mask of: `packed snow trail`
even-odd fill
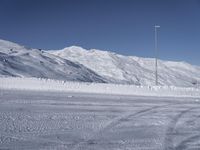
[[[200,149],[199,140],[200,142],[200,99],[196,98],[179,98],[128,96],[92,94],[69,93],[65,92],[37,91],[4,90],[0,90],[0,149],[16,149],[25,150],[29,149],[33,150],[40,149],[87,150],[123,150],[127,149],[136,150],[146,149],[151,150],[181,150]]]

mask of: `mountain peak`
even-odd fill
[[[64,49],[61,50],[65,51],[63,50],[67,50],[70,51],[68,50],[73,51],[87,51],[87,50],[79,46],[73,46],[75,45],[69,47],[65,47]]]
[[[138,84],[141,85],[154,85],[155,68],[155,64],[154,59],[150,58],[144,58],[132,56],[126,56],[107,51],[105,51],[94,49],[86,50],[80,47],[72,46],[73,47],[67,48],[63,51],[62,50],[58,51],[52,51],[52,54],[56,55],[65,59],[68,59],[74,62],[77,62],[87,67],[106,79],[111,82],[118,83]],[[192,86],[192,81],[195,79],[200,79],[200,68],[181,62],[170,62],[159,60],[158,66],[159,74],[159,84],[162,85],[188,86]]]
[[[104,81],[114,83],[132,84],[143,85],[155,85],[155,64],[154,59],[137,57],[133,56],[125,56],[111,52],[94,49],[87,50],[79,46],[73,46],[67,47],[61,50],[44,51],[40,51],[35,49],[29,49],[23,46],[21,46],[15,43],[4,40],[0,40],[0,62],[0,75],[23,76],[41,77],[59,79],[78,81],[103,82]],[[200,67],[193,66],[184,62],[175,62],[165,61],[159,60],[158,65],[158,72],[159,84],[162,85],[189,86],[194,86],[193,81],[200,81]]]

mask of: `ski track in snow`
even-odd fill
[[[1,90],[0,93],[0,149],[18,149],[22,150],[29,149],[48,149],[91,150],[119,150],[130,149],[139,150],[143,149],[160,150],[174,150],[199,149],[200,130],[199,109],[200,104],[197,98],[152,97],[112,95],[89,94],[34,91]]]
[[[185,109],[187,108],[185,108],[172,118],[168,125],[168,127],[166,131],[166,135],[164,143],[165,147],[165,150],[180,150],[195,149],[199,149],[200,147],[199,143],[200,135],[200,129],[199,125],[198,128],[191,132],[190,130],[191,130],[189,126],[189,130],[184,130],[180,131],[179,132],[180,128],[178,128],[178,124],[181,120],[186,118],[188,120],[184,120],[181,124],[182,127],[187,128],[188,128],[188,125],[185,123],[194,123],[195,121],[199,121],[199,115],[195,117],[192,117],[192,121],[191,118],[185,116],[189,114],[191,117],[191,114],[197,114],[200,112],[200,108],[198,107],[193,107],[195,106]],[[179,142],[174,142],[177,137],[181,135],[182,133],[184,137],[184,140],[179,140]],[[195,145],[190,144],[193,142],[197,142],[192,144],[194,144]],[[195,126],[191,127],[194,128],[194,127]],[[197,112],[194,111],[196,110]]]
[[[154,106],[149,108],[143,109],[139,111],[134,113],[130,113],[124,114],[120,116],[115,118],[109,122],[102,128],[97,132],[99,133],[94,134],[89,140],[79,143],[76,145],[75,145],[74,149],[77,149],[83,145],[87,145],[86,144],[92,141],[95,141],[98,136],[103,134],[110,129],[121,123],[122,121],[132,116],[133,117],[139,117],[146,113],[147,113],[158,108],[161,108],[169,105],[165,105],[163,106]]]

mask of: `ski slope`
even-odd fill
[[[155,63],[153,58],[144,58],[132,56],[125,56],[114,53],[113,52],[97,50],[95,49],[88,50],[75,46],[71,46],[73,47],[68,47],[61,50],[53,50],[49,53],[62,57],[60,58],[65,58],[71,60],[71,61],[80,63],[94,71],[100,75],[108,79],[112,83],[122,83],[140,85],[155,85],[155,77],[154,73],[155,69]],[[200,67],[191,65],[185,62],[175,62],[158,60],[158,65],[159,85],[178,86],[190,87],[194,86],[194,83],[200,82]]]

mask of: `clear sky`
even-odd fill
[[[104,50],[109,50],[126,55],[133,55],[145,57],[154,57],[154,25],[156,24],[162,26],[159,30],[159,58],[167,60],[175,60],[186,61],[200,66],[200,0],[0,0],[0,38],[3,39],[19,43],[33,48],[52,49],[61,49],[65,47],[74,45],[81,46],[87,49],[94,48]]]

